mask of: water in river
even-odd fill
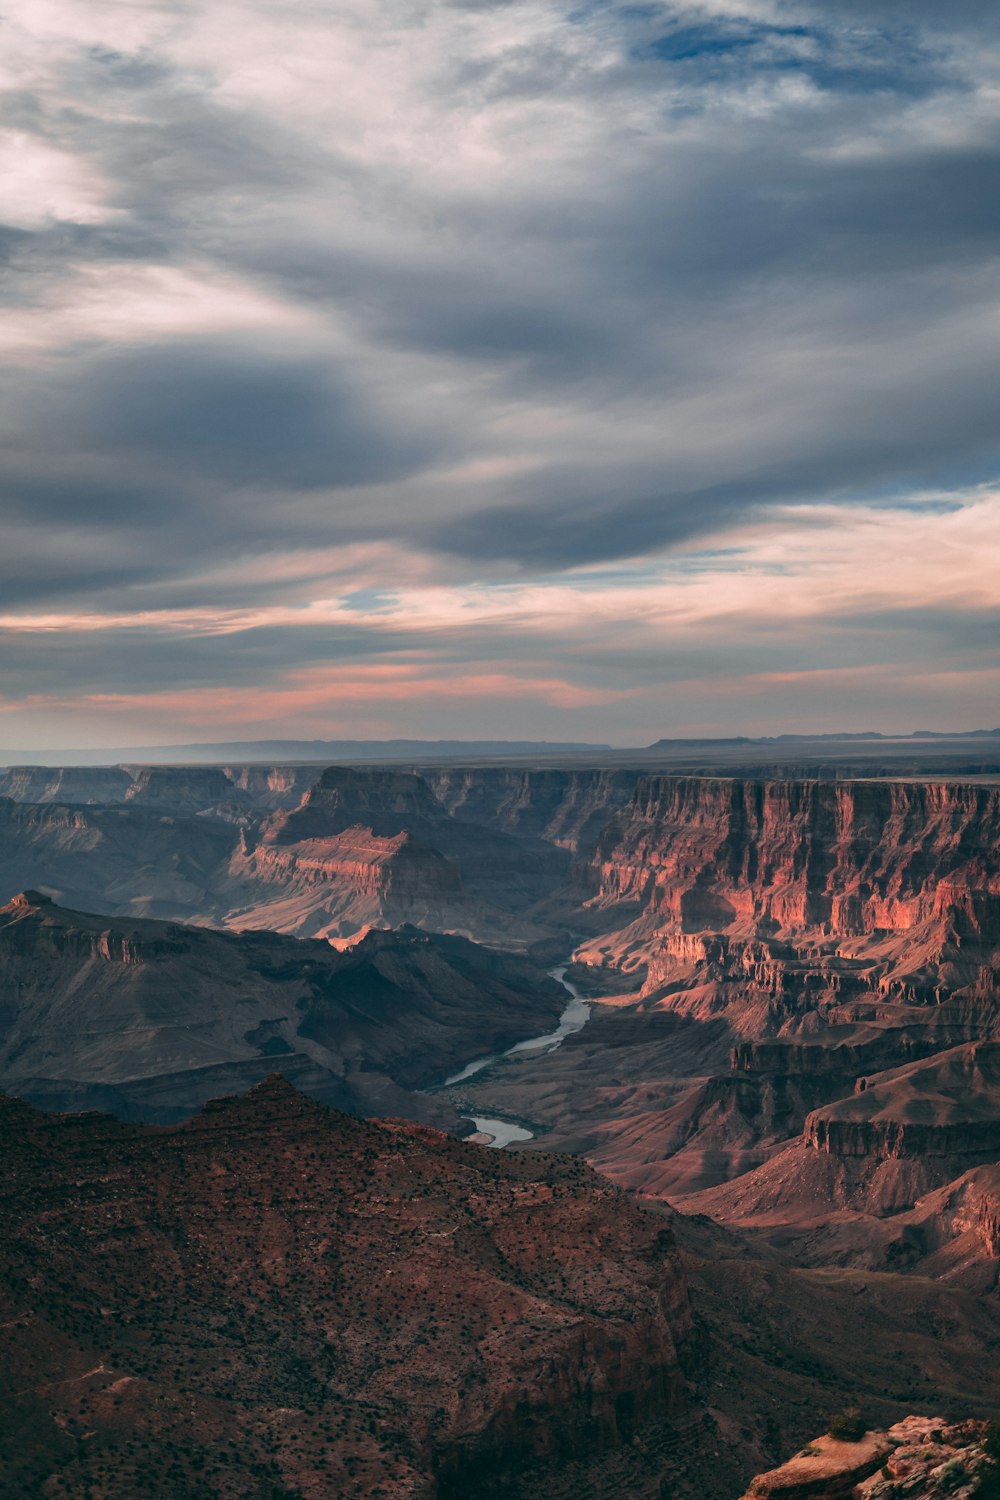
[[[569,998],[555,1030],[520,1042],[500,1053],[489,1055],[475,1060],[444,1080],[444,1087],[461,1083],[505,1056],[536,1053],[540,1055],[553,1051],[561,1044],[565,1037],[582,1029],[590,1018],[591,1005],[581,998],[575,986],[565,979],[567,965],[552,968],[548,973],[567,990]],[[514,1122],[496,1117],[473,1117],[478,1132],[492,1137],[489,1144],[496,1148],[502,1148],[514,1143],[533,1139],[534,1132]]]

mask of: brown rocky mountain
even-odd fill
[[[163,1130],[124,1124],[105,1116],[42,1116],[20,1101],[0,1100],[5,1148],[0,1174],[5,1230],[0,1256],[5,1423],[4,1495],[176,1500],[327,1500],[331,1496],[390,1500],[457,1500],[504,1491],[504,1478],[526,1464],[588,1458],[596,1468],[587,1495],[601,1494],[600,1461],[649,1427],[668,1431],[685,1410],[681,1351],[691,1332],[687,1295],[669,1225],[636,1209],[620,1192],[573,1159],[494,1153],[409,1123],[367,1123],[324,1109],[272,1077],[243,1099],[218,1101],[184,1126]]]
[[[365,1114],[401,1113],[462,1128],[447,1103],[415,1093],[489,1048],[496,1050],[553,1024],[565,1004],[565,992],[525,958],[498,954],[460,938],[406,930],[372,933],[348,951],[268,933],[229,934],[170,923],[89,915],[60,908],[36,893],[27,893],[0,910],[0,1087],[53,1108],[107,1108],[132,1119],[177,1120],[220,1092],[244,1089],[267,1074],[280,1056],[282,1068],[302,1089],[342,1108]]]

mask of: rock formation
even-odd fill
[[[603,834],[593,858],[591,906],[620,918],[581,955],[593,962],[646,971],[644,994],[665,996],[675,1008],[712,1012],[726,1008],[731,991],[736,1005],[733,1028],[747,1035],[772,1034],[807,1010],[825,1013],[856,999],[926,1005],[960,993],[976,1000],[991,986],[1000,928],[1000,787],[905,783],[748,782],[677,777],[647,777],[639,782],[633,800]]]
[[[633,793],[639,773],[629,770],[491,767],[449,768],[419,768],[437,799],[453,817],[509,833],[534,836],[580,855],[589,855],[613,814],[626,807]]]
[[[334,767],[325,771],[297,808],[266,819],[254,837],[244,836],[230,863],[227,890],[233,902],[227,925],[267,927],[309,935],[348,936],[368,926],[394,926],[407,920],[435,930],[458,931],[483,941],[524,945],[548,936],[549,929],[532,923],[529,909],[558,886],[569,863],[565,853],[535,836],[516,837],[451,817],[424,778],[408,772]]]
[[[910,1416],[882,1432],[869,1432],[856,1441],[840,1441],[825,1435],[813,1441],[781,1467],[756,1477],[743,1500],[895,1500],[931,1500],[948,1494],[958,1500],[970,1500],[977,1492],[980,1476],[993,1467],[983,1448],[984,1423],[972,1421],[951,1424],[943,1418]]]

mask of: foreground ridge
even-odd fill
[[[645,1215],[589,1168],[566,1158],[491,1152],[408,1122],[364,1122],[306,1099],[276,1074],[242,1098],[217,1099],[184,1125],[165,1128],[124,1124],[104,1115],[44,1116],[22,1101],[0,1098],[0,1126],[9,1145],[0,1172],[6,1238],[0,1258],[3,1398],[13,1416],[2,1491],[8,1496],[174,1497],[347,1497],[458,1500],[522,1463],[613,1451],[645,1423],[669,1419],[682,1408],[681,1348],[689,1332],[687,1293],[668,1222]]]

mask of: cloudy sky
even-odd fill
[[[524,736],[639,743],[665,734],[978,727],[1000,723],[1000,9],[993,0],[708,0],[702,5],[541,0],[6,0],[0,30],[3,287],[0,747],[66,747],[264,736]]]

